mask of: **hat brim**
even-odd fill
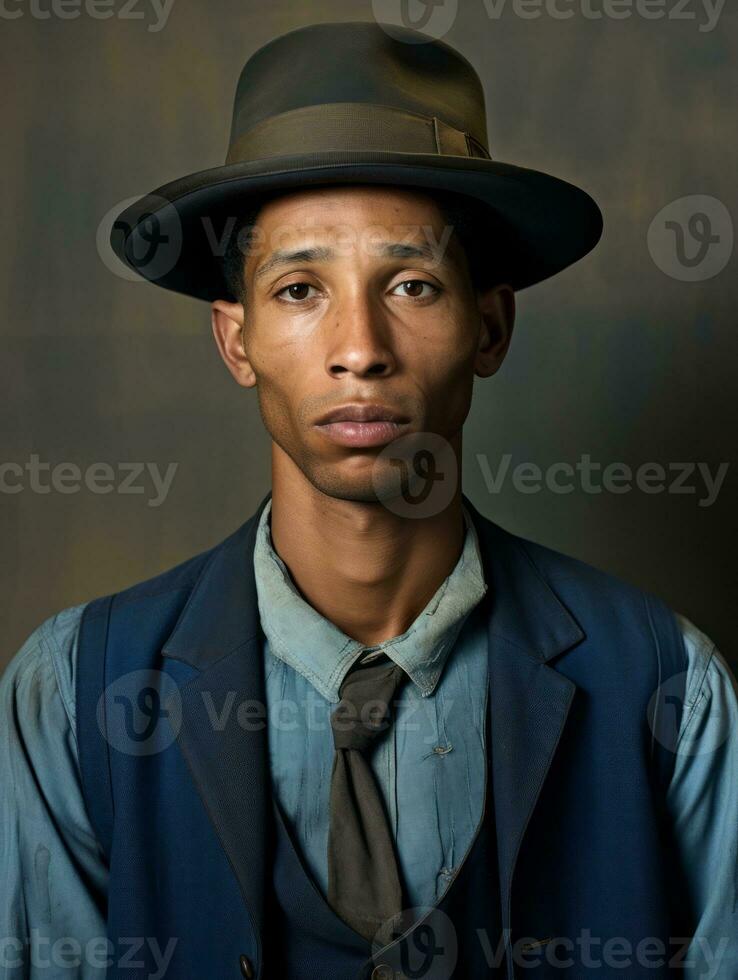
[[[516,291],[549,278],[583,257],[596,245],[602,233],[602,215],[596,203],[584,190],[549,174],[505,163],[475,158],[389,152],[349,152],[345,151],[241,162],[201,171],[166,184],[127,207],[115,220],[110,239],[114,252],[130,269],[161,287],[210,302],[228,295],[221,271],[224,234],[247,207],[249,198],[270,193],[337,184],[382,184],[462,193],[490,207],[510,233],[510,262],[504,277]],[[500,255],[500,246],[497,242],[490,255]]]

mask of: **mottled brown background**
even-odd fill
[[[2,168],[3,235],[0,244],[4,402],[2,460],[25,464],[33,452],[48,464],[144,461],[179,464],[172,488],[162,507],[148,507],[150,484],[143,495],[2,493],[2,666],[32,629],[55,611],[147,578],[220,540],[245,519],[269,487],[268,448],[253,394],[238,388],[222,366],[210,336],[208,305],[114,276],[98,255],[95,230],[110,207],[178,176],[223,162],[234,86],[245,57],[275,35],[313,21],[372,19],[370,2],[176,1],[164,29],[153,33],[150,4],[138,0],[144,20],[38,19],[18,0],[22,16],[0,23],[4,73]],[[518,493],[509,481],[498,495],[486,490],[476,454],[486,454],[493,469],[506,451],[518,462],[576,461],[583,452],[602,462],[733,462],[735,451],[738,254],[717,278],[694,285],[669,278],[652,262],[646,243],[647,228],[661,207],[688,194],[712,194],[736,216],[736,14],[729,4],[714,32],[700,32],[703,0],[690,0],[698,21],[553,19],[523,20],[509,10],[497,21],[488,17],[482,0],[465,0],[447,40],[465,53],[485,79],[492,153],[500,159],[550,170],[589,189],[604,210],[606,230],[597,252],[556,279],[520,294],[517,334],[501,376],[478,385],[466,435],[465,490],[482,511],[509,529],[568,552],[658,593],[712,636],[735,665],[735,465],[713,507],[700,508],[697,495]]]

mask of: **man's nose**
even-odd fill
[[[359,376],[386,376],[396,371],[396,359],[393,350],[391,327],[378,303],[369,296],[363,294],[345,299],[339,307],[331,311],[326,333],[327,337],[326,371],[334,377],[340,377],[349,373]]]

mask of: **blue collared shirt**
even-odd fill
[[[296,837],[309,872],[326,895],[330,784],[334,749],[330,715],[338,703],[341,683],[356,660],[382,651],[405,671],[410,679],[393,705],[394,722],[368,759],[382,796],[405,886],[407,907],[434,906],[450,883],[474,837],[483,812],[486,768],[486,713],[488,658],[486,623],[482,617],[471,615],[487,591],[475,527],[465,510],[466,534],[462,553],[453,570],[406,632],[371,647],[351,638],[315,610],[299,594],[284,563],[272,547],[270,529],[271,499],[262,512],[254,549],[254,565],[261,625],[266,637],[264,648],[272,783],[282,809]]]
[[[75,729],[75,678],[78,629],[84,605],[64,609],[41,624],[14,656],[0,680],[0,979],[40,979],[55,975],[86,980],[104,975],[106,925],[98,901],[107,889],[107,870],[86,814],[81,789]],[[688,660],[687,688],[674,771],[666,802],[693,902],[699,914],[696,942],[687,951],[684,980],[726,980],[738,974],[738,682],[713,643],[684,617],[678,617]],[[398,660],[404,656],[416,679],[404,689],[429,713],[431,739],[425,757],[408,719],[408,733],[387,744],[374,769],[388,799],[394,830],[403,850],[403,871],[421,898],[438,895],[474,833],[477,804],[467,802],[462,832],[453,837],[447,817],[455,801],[447,786],[464,770],[480,772],[479,703],[467,729],[445,726],[458,724],[446,693],[447,681],[465,698],[463,659],[474,656],[474,609],[461,624],[455,647],[442,653],[443,669],[424,662],[423,650],[438,652],[430,619],[412,625],[405,636],[419,634],[404,644],[397,638],[384,645]],[[324,882],[323,841],[326,832],[322,796],[310,788],[326,785],[309,766],[322,755],[320,732],[299,750],[308,768],[300,771],[279,751],[279,745],[294,747],[299,730],[299,713],[285,724],[275,742],[272,727],[273,779],[283,807],[296,828],[310,871]],[[442,822],[431,833],[427,823],[417,840],[402,815],[417,810],[417,792],[410,800],[398,766],[412,766],[413,776],[433,774],[445,781],[429,796]],[[305,676],[274,653],[269,651],[268,697],[292,697]],[[339,669],[317,671],[323,691],[312,682],[300,690],[332,704],[344,672],[363,648],[342,650]],[[34,936],[40,957],[29,973],[16,965],[24,938]],[[65,970],[49,970],[58,941],[67,941],[61,954],[66,963],[77,944],[79,967]],[[318,647],[301,644],[297,651],[284,656],[309,669]],[[433,847],[434,864],[418,861],[422,843]],[[446,595],[456,569],[431,602]],[[448,636],[453,635],[455,615],[449,605]],[[473,558],[467,537],[463,561]]]

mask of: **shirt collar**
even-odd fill
[[[466,532],[462,554],[453,570],[406,632],[375,645],[367,646],[348,636],[305,601],[298,591],[285,564],[273,548],[269,520],[271,509],[271,498],[262,512],[257,530],[254,551],[255,580],[262,628],[268,640],[270,652],[299,672],[329,701],[338,703],[341,682],[361,651],[383,652],[405,671],[424,697],[432,693],[437,684],[448,656],[467,617],[487,592],[476,530],[471,516],[462,503]]]

